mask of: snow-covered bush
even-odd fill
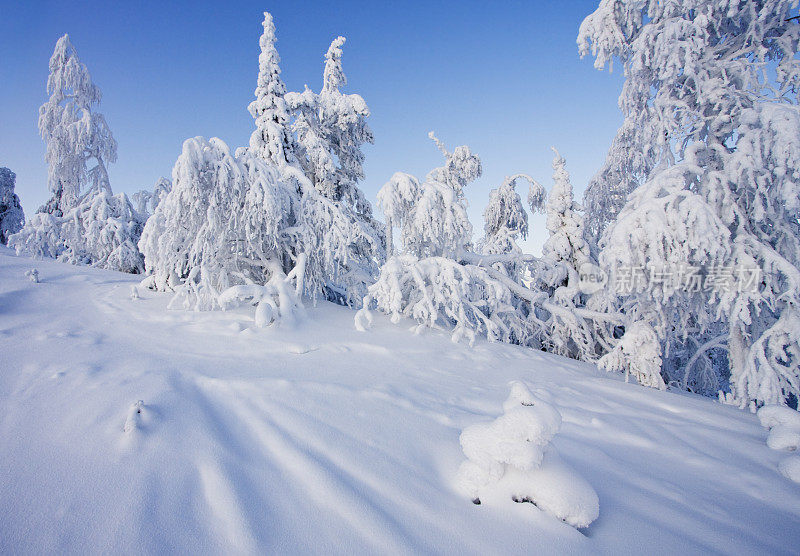
[[[562,416],[553,406],[536,396],[521,382],[513,382],[509,397],[503,405],[504,413],[492,422],[475,424],[464,429],[459,439],[466,459],[459,469],[456,481],[458,488],[478,505],[490,498],[507,497],[516,502],[529,502],[576,528],[588,527],[599,515],[599,501],[596,493],[590,485],[561,461],[550,442],[560,429]]]
[[[16,176],[10,169],[4,167],[0,169],[0,244],[7,244],[9,236],[19,231],[23,226],[25,222],[24,213],[18,197],[14,191]]]
[[[663,389],[667,388],[660,373],[662,364],[660,344],[654,330],[644,322],[636,322],[626,327],[624,335],[611,351],[599,359],[598,366],[607,371],[624,372],[627,381],[630,375],[634,376],[640,385]]]
[[[130,273],[141,273],[144,269],[143,257],[136,246],[144,226],[125,193],[112,196],[107,190],[99,190],[84,196],[79,205],[68,210],[63,216],[42,212],[35,214],[21,231],[9,237],[9,246],[14,248],[19,254],[24,253],[37,257],[48,257],[71,264],[83,264]]]
[[[586,198],[592,234],[602,233],[600,262],[611,270],[643,270],[650,274],[647,286],[620,294],[615,306],[627,314],[637,313],[652,326],[662,345],[663,373],[675,383],[728,383],[739,406],[785,403],[800,396],[800,180],[800,112],[798,108],[800,76],[800,28],[791,16],[798,9],[796,0],[738,2],[705,0],[689,3],[603,0],[596,12],[583,21],[578,39],[582,54],[592,52],[600,68],[616,57],[623,63],[626,78],[620,102],[625,118],[605,165],[588,188]],[[690,271],[704,281],[699,289],[664,277]],[[727,370],[706,354],[724,347],[728,350]],[[719,372],[713,380],[689,379],[693,372]],[[739,274],[749,273],[749,284]]]

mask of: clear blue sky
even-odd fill
[[[442,159],[426,135],[432,129],[450,147],[467,143],[483,160],[484,176],[469,188],[470,211],[477,238],[482,231],[481,215],[490,190],[501,183],[504,175],[526,171],[549,188],[553,145],[566,157],[578,200],[589,178],[601,164],[621,117],[616,104],[622,76],[595,71],[589,58],[580,61],[575,42],[579,24],[596,6],[596,0],[501,2],[245,2],[21,2],[0,0],[0,164],[17,172],[17,191],[28,215],[48,198],[43,143],[37,131],[38,108],[46,99],[48,60],[57,39],[66,32],[103,93],[101,108],[119,145],[118,162],[109,168],[113,191],[130,193],[153,186],[159,176],[169,176],[184,139],[198,135],[222,137],[232,149],[247,144],[254,123],[246,109],[253,96],[257,73],[262,14],[266,10],[274,14],[284,79],[289,90],[302,90],[304,83],[318,91],[322,81],[323,57],[331,40],[339,34],[347,37],[343,62],[348,81],[345,91],[362,94],[371,109],[375,144],[366,148],[366,181],[361,185],[370,201],[394,171],[407,171],[421,178]],[[525,246],[537,252],[546,234],[542,216],[532,220],[532,238]]]

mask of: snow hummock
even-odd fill
[[[515,346],[477,339],[473,348],[450,342],[448,332],[429,330],[416,337],[377,312],[369,332],[355,331],[352,310],[328,303],[308,304],[307,317],[296,327],[255,327],[250,306],[211,312],[166,309],[172,296],[139,287],[139,300],[129,294],[141,277],[44,260],[35,262],[43,280],[35,285],[25,275],[33,261],[0,247],[0,553],[355,553],[512,553],[791,554],[800,543],[800,486],[775,471],[788,453],[769,449],[757,416],[700,396],[642,388],[590,365]],[[569,468],[591,485],[599,498],[600,517],[579,531],[535,506],[485,494],[479,507],[452,486],[463,457],[458,435],[472,425],[497,419],[511,381],[519,381],[561,415],[561,428],[549,443],[558,453],[553,472]],[[539,469],[543,477],[553,452],[547,449]],[[505,479],[511,487],[517,471],[506,469]],[[142,399],[141,414],[132,406]],[[541,497],[546,486],[534,485]]]
[[[768,447],[774,450],[796,452],[800,447],[800,412],[784,406],[768,405],[759,409],[757,414],[762,426],[770,430],[766,442]],[[778,468],[782,475],[796,483],[800,483],[800,456],[793,455],[784,459],[778,464]]]
[[[485,494],[499,491],[515,502],[530,502],[574,527],[586,527],[599,516],[598,497],[589,484],[560,461],[550,442],[561,427],[562,417],[556,408],[533,395],[523,383],[515,381],[512,385],[511,392],[503,407],[505,413],[490,423],[479,423],[467,427],[460,436],[460,443],[467,459],[459,469],[457,480],[459,488],[471,497],[475,504],[480,504]]]

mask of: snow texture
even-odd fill
[[[587,364],[512,345],[477,340],[469,352],[437,330],[415,337],[377,313],[369,335],[353,330],[351,310],[325,302],[308,308],[309,317],[298,328],[257,328],[250,307],[211,312],[166,311],[171,296],[140,287],[140,299],[129,299],[139,277],[45,260],[35,264],[45,281],[34,285],[24,275],[34,262],[0,247],[0,406],[0,553],[165,553],[458,553],[619,554],[647,550],[653,554],[792,554],[800,542],[800,487],[777,473],[778,462],[789,454],[768,449],[757,416],[697,395],[641,388]],[[512,491],[485,494],[477,507],[454,488],[453,479],[464,459],[458,438],[465,428],[497,418],[512,380],[523,380],[537,398],[558,409],[562,426],[550,443],[562,461],[594,487],[602,515],[581,532],[528,503],[511,503]],[[134,432],[122,431],[134,401],[146,402]]]

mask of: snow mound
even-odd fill
[[[797,483],[800,483],[800,456],[795,455],[784,459],[779,463],[778,468],[782,475],[791,480]]]
[[[767,439],[767,445],[774,450],[785,450],[794,451],[800,448],[800,412],[796,411],[784,406],[769,405],[761,408],[757,414],[762,426],[771,430]]]
[[[599,516],[599,501],[596,493],[590,485],[561,461],[550,442],[561,428],[561,416],[556,408],[537,397],[521,382],[513,382],[509,396],[503,406],[504,413],[492,422],[473,424],[462,431],[460,442],[467,460],[461,465],[457,477],[457,488],[472,498],[474,504],[480,504],[482,495],[502,493],[516,502],[531,502],[544,511],[577,528],[586,527]]]

